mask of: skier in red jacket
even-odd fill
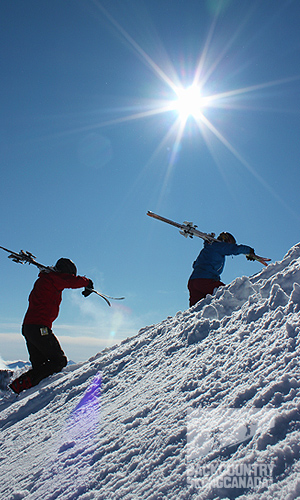
[[[56,337],[52,331],[52,323],[58,317],[60,304],[62,299],[62,291],[66,288],[70,288],[74,289],[84,287],[83,295],[87,296],[92,292],[88,289],[93,289],[93,282],[88,278],[77,275],[77,270],[75,265],[70,259],[62,258],[57,261],[52,271],[44,270],[40,272],[29,297],[29,305],[23,321],[22,329],[22,333],[26,340],[27,347],[32,368],[13,381],[10,385],[11,389],[18,394],[23,390],[36,385],[44,378],[54,373],[62,370],[67,364],[67,359]]]

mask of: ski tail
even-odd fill
[[[256,261],[260,262],[262,264],[267,267],[268,266],[268,262],[272,261],[271,260],[270,258],[266,258],[259,256],[255,255],[254,257]]]
[[[89,291],[96,294],[105,300],[108,305],[111,306],[109,299],[114,300],[123,300],[126,298],[124,297],[112,297],[108,295],[106,295],[97,291],[97,290],[89,288],[86,289],[89,290]]]
[[[104,296],[104,295],[97,291],[93,289],[87,289],[94,293],[101,297],[101,298],[105,300],[105,302],[109,305],[107,306],[111,307],[111,304],[107,297]]]

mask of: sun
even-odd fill
[[[179,73],[168,57],[163,65],[157,63],[143,48],[109,13],[98,1],[97,4],[99,10],[129,45],[146,66],[158,79],[162,85],[160,97],[148,98],[143,100],[139,99],[138,104],[129,108],[132,112],[127,114],[128,106],[116,110],[122,111],[121,115],[96,124],[93,128],[103,127],[131,121],[161,116],[165,114],[170,114],[170,124],[156,147],[147,164],[148,165],[162,152],[168,151],[168,160],[164,179],[161,190],[160,200],[162,200],[168,183],[169,178],[177,159],[183,137],[187,128],[189,134],[198,129],[213,157],[216,158],[212,141],[217,140],[263,185],[270,190],[269,186],[243,156],[238,151],[218,126],[219,121],[214,125],[218,110],[248,109],[242,99],[252,93],[300,79],[299,74],[293,77],[229,89],[223,89],[224,81],[220,81],[220,89],[216,88],[217,78],[214,76],[214,92],[212,93],[208,85],[212,76],[226,56],[227,52],[235,40],[236,34],[232,35],[228,42],[217,58],[210,61],[208,56],[214,35],[217,17],[212,24],[206,41],[193,71],[185,72],[181,63]],[[194,120],[196,127],[187,127],[190,117]],[[185,86],[188,74],[191,78],[189,86]],[[158,127],[158,132],[162,129]]]
[[[186,120],[191,116],[197,119],[202,113],[205,102],[203,95],[202,95],[200,86],[194,85],[185,88],[179,88],[175,90],[177,97],[173,104],[173,108],[179,115],[181,119]]]

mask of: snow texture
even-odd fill
[[[7,500],[91,500],[198,500],[232,498],[243,500],[295,499],[300,497],[300,379],[299,375],[300,335],[300,243],[290,250],[281,262],[273,263],[252,277],[241,277],[201,301],[197,305],[158,324],[142,329],[136,337],[125,340],[121,345],[104,350],[86,362],[70,366],[17,397],[2,390],[0,404],[1,439],[0,444],[0,498]]]

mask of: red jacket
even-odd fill
[[[88,278],[65,273],[51,272],[40,272],[37,280],[34,285],[29,297],[29,306],[24,318],[23,324],[32,324],[46,326],[51,329],[53,321],[58,317],[60,304],[62,299],[62,291],[66,288],[70,288],[74,289],[88,286],[90,281]]]

